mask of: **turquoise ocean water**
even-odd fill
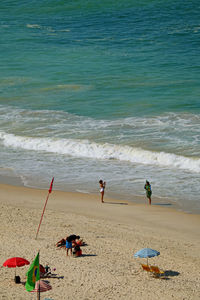
[[[0,144],[0,175],[20,177],[26,186],[48,188],[52,177],[55,176],[55,189],[93,193],[98,193],[98,180],[102,178],[107,181],[107,195],[125,199],[134,200],[134,195],[144,196],[144,183],[147,178],[151,182],[154,196],[158,197],[161,204],[177,204],[180,209],[190,212],[200,212],[199,188],[200,184],[200,21],[200,4],[198,0],[185,1],[157,0],[91,1],[69,1],[35,0],[29,1],[1,0],[0,5]]]

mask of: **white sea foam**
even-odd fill
[[[191,158],[178,155],[172,153],[160,152],[147,151],[142,149],[124,145],[118,145],[106,143],[97,143],[86,140],[65,139],[43,138],[37,138],[21,136],[17,136],[12,134],[8,134],[4,132],[0,132],[0,137],[5,147],[18,148],[28,150],[55,153],[77,157],[82,157],[94,159],[102,159],[107,160],[112,159],[116,160],[142,164],[156,165],[162,167],[184,169],[190,171],[200,173],[200,159]]]
[[[26,24],[26,27],[29,28],[35,28],[39,29],[42,27],[38,24]]]
[[[68,29],[62,29],[58,31],[62,32],[70,32],[72,30]]]

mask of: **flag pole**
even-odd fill
[[[40,227],[43,217],[44,213],[47,203],[49,196],[50,192],[51,193],[53,185],[54,179],[54,178],[53,176],[50,186],[46,200],[43,210],[40,221],[36,235],[36,239],[35,237],[36,240],[39,232]]]
[[[39,291],[37,291],[37,300],[40,300],[40,254],[39,255]],[[40,252],[39,250],[38,253],[40,253]]]
[[[39,290],[37,292],[37,300],[40,300],[40,279],[39,281]]]
[[[40,266],[39,262],[40,256],[40,251],[38,251],[38,252],[27,273],[26,272],[27,278],[25,286],[25,289],[29,292],[33,291],[35,289],[36,281],[40,280]]]

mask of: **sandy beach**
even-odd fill
[[[125,299],[200,299],[200,278],[199,274],[200,266],[200,215],[188,214],[169,208],[156,205],[148,206],[144,200],[144,204],[135,204],[124,201],[119,201],[105,197],[105,204],[100,203],[100,196],[96,195],[53,191],[50,195],[40,230],[37,241],[35,238],[41,215],[48,191],[1,184],[0,189],[1,221],[0,225],[1,243],[0,249],[1,267],[6,259],[17,256],[23,257],[32,262],[39,249],[40,253],[40,263],[44,265],[49,264],[52,269],[56,267],[57,278],[48,278],[53,290],[41,294],[41,299]],[[14,284],[15,269],[0,267],[0,299],[36,299],[36,294],[27,292],[22,284]],[[66,250],[55,248],[55,243],[62,238],[74,233],[80,235],[87,244],[87,246],[82,247],[83,256],[78,258],[66,257]],[[165,271],[165,276],[161,278],[155,278],[141,269],[141,263],[146,263],[145,259],[136,258],[132,257],[136,251],[148,247],[160,251],[160,256],[148,259],[151,265],[156,265]],[[16,274],[20,276],[22,283],[26,281],[27,266],[16,269]]]

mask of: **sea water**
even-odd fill
[[[98,182],[100,178],[107,182],[106,195],[134,201],[134,195],[145,197],[144,186],[146,179],[152,184],[153,196],[160,200],[156,202],[165,205],[175,204],[184,211],[200,213],[199,189],[200,183],[200,53],[199,49],[200,33],[200,5],[198,0],[185,1],[157,0],[91,1],[40,0],[28,1],[2,0],[0,4],[0,60],[1,64],[0,83],[0,175],[20,177],[25,186],[48,188],[53,175],[55,179],[54,189],[95,193],[99,190]]]

